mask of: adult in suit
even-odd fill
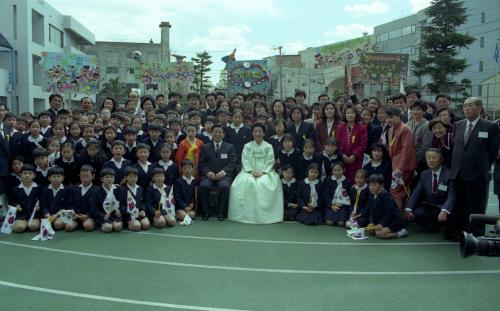
[[[455,202],[455,194],[449,169],[443,166],[443,156],[440,150],[435,148],[430,148],[425,152],[426,162],[429,169],[422,172],[418,183],[412,193],[405,209],[405,215],[408,220],[413,220],[422,225],[430,232],[437,232],[440,223],[445,223],[445,231],[444,235],[445,239],[450,238],[449,226],[447,224],[448,215],[453,213]]]
[[[489,171],[497,156],[498,151],[499,131],[496,124],[480,117],[484,106],[480,98],[474,97],[470,97],[465,100],[463,107],[464,115],[465,119],[455,123],[455,137],[451,167],[451,177],[454,181],[455,190],[457,195],[456,201],[454,223],[454,228],[455,239],[459,239],[462,229],[477,236],[484,236],[484,225],[479,225],[471,224],[469,220],[469,214],[485,214],[488,193],[489,175]]]
[[[8,187],[7,182],[7,176],[9,176],[9,165],[8,161],[9,157],[9,134],[11,130],[7,123],[5,121],[5,116],[7,112],[7,108],[5,104],[0,104],[0,204],[2,207],[3,211],[0,210],[0,215],[1,217],[8,207],[7,196]]]
[[[49,100],[50,108],[46,111],[51,114],[51,119],[52,121],[56,120],[58,112],[63,108],[63,102],[64,104],[63,98],[60,94],[54,93],[49,96]]]
[[[219,192],[217,209],[218,215],[218,219],[222,222],[225,218],[228,210],[229,192],[233,178],[236,165],[236,153],[233,145],[223,141],[224,135],[224,131],[221,125],[215,124],[212,129],[212,133],[213,141],[203,146],[200,154],[199,169],[201,180],[199,187],[199,193],[201,205],[202,220],[208,220],[209,214],[209,190],[215,187]]]
[[[311,124],[303,121],[304,117],[303,112],[299,107],[295,107],[290,110],[291,118],[292,120],[286,129],[286,133],[290,133],[295,140],[296,147],[302,151],[303,149],[304,141],[307,139],[311,139],[315,142],[316,136],[314,126]]]

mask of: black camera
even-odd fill
[[[465,258],[473,255],[495,257],[500,257],[500,238],[476,237],[464,231],[460,241],[460,252],[463,258]],[[470,219],[471,223],[486,224],[496,224],[500,222],[500,216],[493,216],[478,214],[471,214]]]

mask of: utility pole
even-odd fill
[[[283,46],[279,46],[275,48],[272,49],[280,51],[279,52],[279,55],[277,63],[278,67],[279,82],[280,90],[280,98],[283,98],[283,94],[282,79],[282,52]]]

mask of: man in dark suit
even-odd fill
[[[485,212],[488,193],[489,175],[490,169],[496,158],[498,152],[499,134],[498,128],[495,123],[489,121],[481,118],[481,113],[483,109],[483,105],[481,99],[474,97],[470,97],[465,100],[463,107],[464,115],[465,119],[455,123],[455,136],[451,167],[451,177],[454,181],[454,185],[457,196],[456,199],[457,203],[455,209],[454,222],[455,238],[459,239],[462,229],[477,236],[484,236],[484,225],[479,225],[471,224],[469,220],[469,214],[482,214]]]
[[[455,201],[455,194],[452,181],[450,178],[450,171],[442,165],[443,161],[443,156],[440,150],[435,148],[430,148],[425,152],[426,162],[429,169],[422,172],[418,183],[411,195],[405,209],[406,219],[413,220],[422,225],[430,232],[437,232],[440,223],[447,223],[448,216],[453,212]],[[450,238],[449,226],[445,224],[445,239]]]
[[[223,141],[224,135],[224,131],[221,125],[214,125],[212,131],[213,141],[203,146],[201,150],[199,165],[199,170],[201,174],[201,181],[199,187],[199,191],[201,206],[201,212],[203,220],[207,220],[209,216],[209,190],[215,187],[219,192],[217,209],[218,213],[218,219],[222,222],[225,218],[228,210],[229,190],[233,179],[234,171],[236,167],[236,156],[235,149],[233,145]]]
[[[51,114],[51,119],[52,121],[56,120],[58,112],[63,108],[63,102],[64,104],[63,98],[60,94],[54,93],[49,96],[49,100],[50,108],[46,111]]]
[[[5,104],[0,104],[0,204],[3,210],[4,211],[0,210],[0,215],[1,217],[8,208],[7,197],[8,188],[6,181],[9,174],[9,167],[8,163],[9,155],[9,135],[11,131],[4,119],[7,112],[7,108]]]

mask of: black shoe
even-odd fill
[[[202,216],[202,220],[204,221],[207,221],[209,218],[209,214],[205,214]]]

